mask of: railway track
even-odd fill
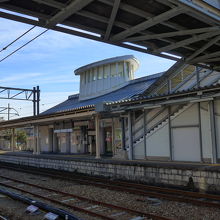
[[[19,208],[18,207],[14,213],[10,211],[10,215],[12,215],[10,218],[10,219],[17,215],[19,212],[23,217],[21,217],[20,215],[19,219],[21,219],[25,218],[25,213],[28,214],[32,214],[31,215],[34,213],[40,216],[39,217],[39,218],[46,219],[48,219],[47,216],[50,217],[49,216],[53,215],[54,218],[52,219],[59,217],[59,219],[78,220],[83,220],[77,216],[76,215],[64,210],[50,205],[44,202],[36,200],[36,198],[33,199],[29,197],[25,196],[21,194],[16,193],[10,190],[10,191],[4,187],[0,187],[0,194],[1,194],[12,199],[13,200],[18,201],[27,205],[29,205],[24,214],[24,212]],[[10,205],[6,205],[8,206],[7,208],[9,211]],[[38,209],[42,211],[39,212]],[[30,215],[28,218],[29,219],[30,219]],[[4,202],[3,205],[4,207]]]
[[[89,215],[97,217],[101,219],[112,220],[143,220],[147,219],[164,220],[169,220],[169,218],[164,217],[135,210],[119,206],[114,205],[107,203],[101,202],[84,197],[65,192],[54,189],[33,184],[23,181],[1,175],[0,176],[0,185],[23,193],[32,195],[33,196],[56,204],[76,211],[85,213]]]
[[[127,192],[134,194],[143,195],[173,201],[189,203],[200,206],[220,208],[220,196],[218,195],[202,193],[180,190],[168,188],[145,185],[145,184],[130,183],[123,181],[107,180],[107,179],[88,176],[84,176],[77,174],[65,172],[61,172],[56,170],[49,170],[43,169],[41,170],[33,168],[28,168],[28,170],[20,167],[16,167],[8,165],[7,166],[0,164],[0,167],[11,169],[11,168],[17,171],[26,172],[39,175],[43,175],[48,176],[54,178],[58,178],[76,182],[82,184],[92,185],[98,187]]]

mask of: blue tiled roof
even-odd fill
[[[67,111],[72,111],[70,110],[85,108],[92,107],[98,103],[105,102],[109,102],[107,103],[118,101],[130,99],[136,95],[143,93],[150,85],[156,81],[156,79],[160,77],[163,73],[159,73],[153,75],[140,78],[133,80],[127,85],[119,89],[104,95],[94,98],[86,100],[80,101],[79,100],[79,94],[74,95],[70,96],[67,100],[49,109],[42,113],[41,114],[41,115],[50,114]]]

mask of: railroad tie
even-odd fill
[[[109,208],[101,207],[101,209],[96,209],[96,212],[103,212],[109,210]]]
[[[56,193],[52,193],[54,194],[48,194],[47,197],[57,196],[59,194]]]
[[[99,205],[94,205],[92,206],[87,207],[84,209],[89,210],[94,209],[100,207]]]
[[[139,217],[135,217],[129,220],[142,220],[146,217],[137,216]]]
[[[64,202],[63,203],[75,200],[74,198],[70,198],[70,199],[63,200],[60,202]]]
[[[24,187],[24,184],[18,184],[17,187]]]
[[[5,183],[14,182],[10,180],[3,180],[5,181],[0,181],[0,185],[1,183]]]
[[[114,213],[109,216],[113,217],[116,217],[121,215],[128,214],[125,212],[116,212],[118,213]]]

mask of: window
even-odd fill
[[[99,66],[101,67],[97,67],[97,78],[98,80],[102,79],[103,75],[103,66]]]
[[[134,76],[134,65],[131,65],[131,71],[130,76],[133,80]]]
[[[126,73],[129,78],[130,69],[130,66],[128,62],[126,62]]]
[[[105,80],[108,76],[109,70],[109,65],[105,65],[103,69],[104,69],[103,78],[105,78]]]
[[[83,72],[82,77],[83,75],[83,80],[82,80],[84,85],[85,83],[86,85],[86,72]]]
[[[189,65],[182,70],[183,79],[187,77],[189,75],[193,73],[196,69],[196,67],[192,65]]]
[[[96,74],[93,68],[92,70],[90,70],[91,75],[92,79],[92,81],[95,81],[96,79]]]
[[[84,74],[83,72],[80,76],[80,84],[84,84]]]
[[[122,62],[118,63],[118,76],[121,77],[123,76],[124,68],[124,64],[125,63]]]
[[[182,82],[183,78],[182,80],[182,72],[179,72],[179,73],[175,75],[175,76],[171,78],[171,89],[174,89],[178,84]]]
[[[89,69],[87,72],[86,70],[87,82],[89,83],[91,80],[90,73]]]
[[[168,91],[168,85],[166,84],[160,88],[157,92],[157,94],[166,94]]]
[[[116,67],[115,63],[111,64],[110,63],[111,76],[111,77],[115,77],[116,75]]]

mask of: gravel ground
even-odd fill
[[[47,214],[41,211],[37,214],[39,215],[28,215],[25,211],[27,207],[28,206],[24,204],[6,197],[0,195],[0,216],[1,214],[4,218],[5,217],[10,220],[42,220],[44,215]]]
[[[23,173],[4,169],[0,169],[0,174],[25,181],[35,184],[56,189],[62,191],[63,191],[82,196],[99,201],[121,206],[162,216],[177,220],[220,220],[220,210],[216,208],[202,207],[184,203],[162,200],[151,201],[145,196],[129,194],[129,193],[122,192],[99,188],[94,186],[88,185],[84,185],[65,180],[53,179],[53,178],[36,175]],[[78,216],[84,219],[93,220],[98,218],[91,217],[83,214],[74,212]],[[0,210],[4,208],[4,203],[0,203]],[[20,218],[21,220],[26,219],[24,218]]]

